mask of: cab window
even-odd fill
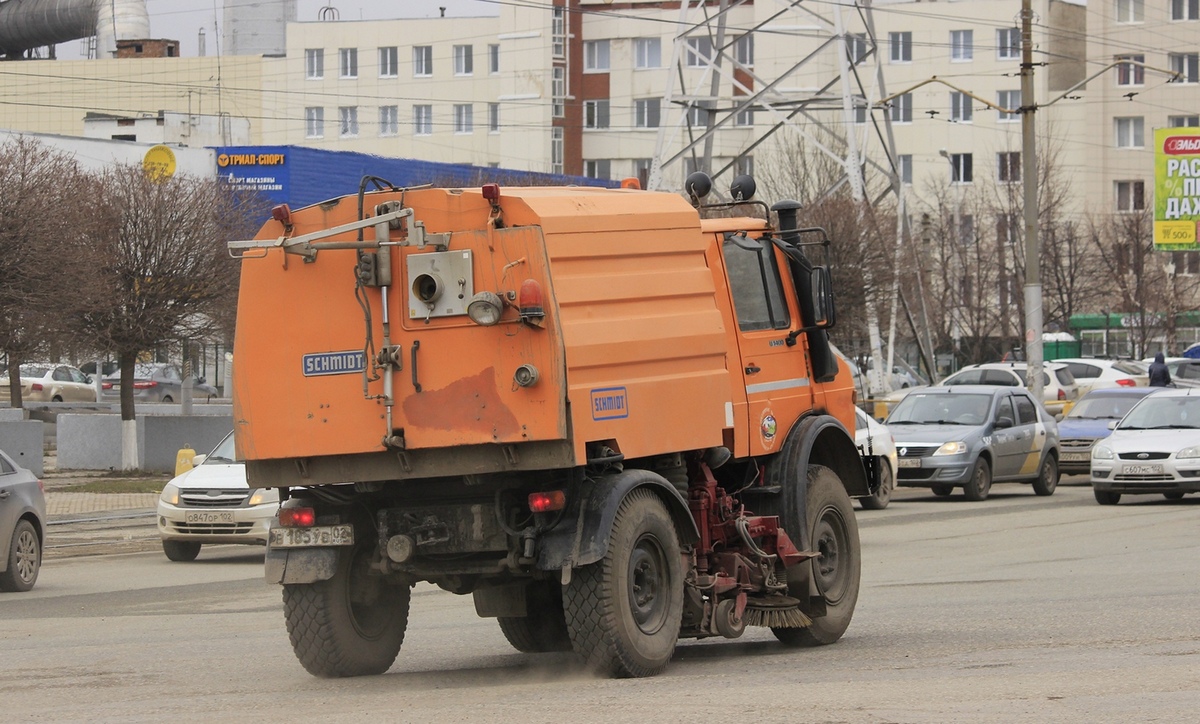
[[[1018,386],[1019,382],[1013,374],[1003,370],[992,370],[990,369],[985,371],[983,378],[983,384],[1006,386]]]
[[[740,330],[746,331],[789,328],[790,320],[773,248],[769,243],[763,243],[740,234],[727,234],[723,246],[723,253]]]
[[[1011,402],[1009,397],[1002,397],[999,403],[993,420],[998,422],[1000,418],[1005,417],[1014,425],[1017,418],[1012,408]]]
[[[66,367],[59,367],[54,370],[53,379],[56,381],[71,382],[71,376]]]
[[[1035,404],[1031,398],[1024,396],[1014,396],[1014,400],[1016,407],[1019,420],[1017,424],[1031,424],[1037,422],[1038,417]]]

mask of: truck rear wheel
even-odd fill
[[[335,575],[328,580],[307,584],[283,585],[283,598],[287,631],[297,657],[309,674],[328,678],[380,674],[386,672],[399,653],[407,626],[411,592],[407,585],[391,585],[369,571],[370,553],[366,548],[342,552]]]
[[[793,646],[814,646],[834,643],[844,634],[853,616],[860,584],[861,554],[858,529],[851,501],[838,476],[826,466],[810,465],[808,472],[808,482],[805,505],[810,548],[822,555],[803,565],[811,565],[810,575],[818,593],[824,600],[826,614],[815,618],[807,628],[772,628],[773,633],[783,643]],[[791,596],[809,597],[808,580],[803,580],[790,587]]]
[[[650,490],[636,489],[623,500],[615,517],[606,556],[596,563],[576,569],[569,583],[564,587],[563,600],[567,629],[574,649],[598,673],[618,677],[642,677],[657,674],[665,668],[673,654],[679,633],[683,600],[683,579],[680,546],[673,522],[664,504]]]
[[[572,647],[563,610],[563,598],[560,586],[552,581],[541,581],[530,584],[527,593],[527,617],[498,617],[498,624],[507,641],[517,650],[526,653],[535,653],[561,651],[570,651]]]

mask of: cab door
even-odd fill
[[[1024,459],[1027,448],[1011,395],[1005,394],[1000,396],[993,418],[993,436],[992,447],[994,464],[993,479],[1007,479],[1017,474]],[[1011,424],[1007,427],[999,427],[995,425],[1002,417]]]
[[[794,287],[784,284],[779,268],[787,262],[769,242],[764,244],[743,234],[726,233],[721,248],[736,319],[742,381],[745,387],[750,454],[761,454],[778,449],[790,423],[813,406],[813,387],[805,360],[803,338],[790,337],[790,333],[801,326],[794,296]]]

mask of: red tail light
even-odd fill
[[[102,389],[107,390],[112,389],[113,387],[113,383],[107,382],[103,382],[102,385]]]
[[[279,512],[279,521],[281,526],[297,528],[306,527],[311,527],[315,525],[315,510],[307,507],[298,507],[296,508],[282,508]]]
[[[42,391],[44,388],[41,383],[32,383],[31,388],[32,391]]]
[[[157,382],[153,381],[138,381],[133,384],[133,389],[149,389],[153,388],[157,386]]]
[[[1128,378],[1123,378],[1116,381],[1118,386],[1127,387],[1136,387],[1136,380]]]
[[[1060,388],[1057,393],[1057,399],[1061,401],[1061,400],[1065,400],[1067,396],[1066,395],[1065,390],[1064,390]]]
[[[562,510],[565,506],[565,493],[559,489],[555,491],[541,492],[529,494],[528,501],[530,510],[535,513],[541,513]]]

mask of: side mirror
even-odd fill
[[[1115,430],[1120,421],[1121,420],[1113,420],[1108,422],[1107,426],[1109,430]]]
[[[836,321],[831,275],[827,266],[815,266],[810,272],[810,286],[814,316],[813,324],[819,328],[830,328],[834,326]]]
[[[198,466],[202,464],[206,460],[208,456],[207,454],[197,454],[192,458],[192,462],[193,466]]]
[[[85,379],[88,385],[89,384],[93,384],[94,381],[91,375],[85,375]]]
[[[1012,419],[1006,416],[1001,416],[995,421],[994,426],[995,429],[1005,429],[1013,427],[1014,423]]]
[[[1064,414],[1060,412],[1055,414],[1054,418],[1056,422],[1060,422],[1065,418]]]

